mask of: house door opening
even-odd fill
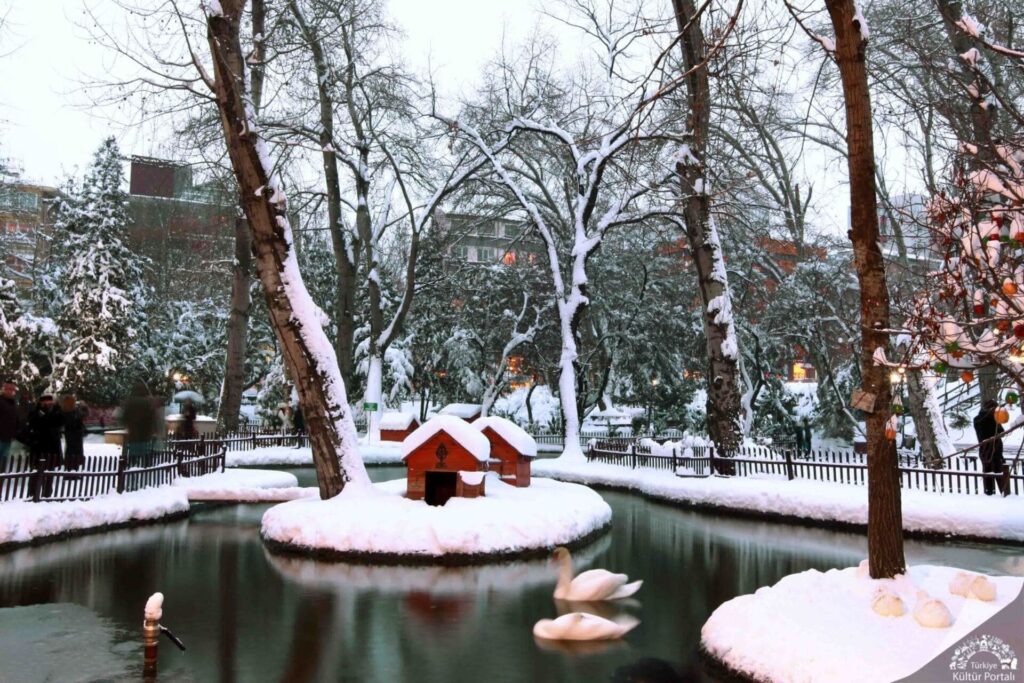
[[[428,505],[444,505],[448,500],[456,494],[457,472],[429,471],[425,473],[425,500]]]

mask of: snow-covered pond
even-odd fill
[[[184,521],[94,535],[0,554],[0,617],[11,615],[0,635],[0,652],[28,652],[34,661],[45,656],[54,680],[73,679],[82,661],[69,644],[78,643],[83,652],[101,642],[113,675],[141,670],[140,626],[142,607],[151,592],[161,590],[166,596],[163,621],[188,645],[184,654],[162,640],[160,681],[357,681],[476,682],[631,680],[630,671],[649,671],[647,680],[695,680],[698,667],[697,649],[700,627],[719,603],[800,570],[854,565],[865,555],[866,541],[857,535],[717,517],[679,510],[624,493],[603,493],[615,512],[612,532],[578,555],[581,567],[606,567],[645,581],[635,605],[621,607],[642,621],[623,643],[578,649],[541,647],[530,632],[536,620],[558,616],[552,597],[556,568],[542,561],[458,568],[356,566],[269,555],[257,536],[264,505],[209,507]],[[1019,547],[907,542],[908,561],[915,563],[951,564],[977,571],[1024,575]],[[46,613],[10,612],[1,608],[37,605],[63,615],[69,602],[88,609],[71,632],[45,636],[46,625],[63,623]],[[0,681],[33,680],[30,669],[17,670],[17,657],[0,657]],[[401,477],[400,468],[370,469],[375,480]],[[311,483],[313,470],[292,470],[304,485]],[[656,677],[659,666],[674,671],[679,678]]]

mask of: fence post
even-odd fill
[[[673,447],[671,450],[672,454],[672,470],[674,474],[678,472],[677,457],[677,447]]]
[[[185,472],[182,460],[183,458],[183,449],[179,448],[176,448],[172,451],[174,456],[176,465],[176,470],[179,476],[183,477],[187,477],[189,475]]]
[[[709,476],[713,476],[716,472],[715,457],[715,445],[713,444],[708,446],[709,460]]]
[[[785,449],[784,452],[786,470],[788,479],[793,481],[794,477],[792,457],[792,451],[789,449]]]
[[[45,476],[45,456],[41,456],[37,458],[35,465],[35,484],[33,488],[33,502],[40,502],[43,485],[43,480]]]
[[[222,474],[225,470],[226,464],[226,453],[227,451],[226,446],[221,448],[220,452],[221,468]]]
[[[636,447],[635,442],[630,444],[629,450],[631,457],[631,468],[636,470],[637,466]]]
[[[123,493],[125,489],[125,471],[127,462],[127,458],[123,448],[118,460],[118,467],[116,475],[116,487],[117,493]]]

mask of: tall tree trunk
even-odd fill
[[[249,287],[252,267],[252,259],[249,229],[243,217],[236,217],[235,222],[235,248],[230,311],[228,319],[225,371],[220,399],[218,421],[220,425],[225,431],[232,432],[238,429],[239,413],[245,382],[245,366],[249,315],[251,300]]]
[[[319,110],[319,142],[321,149],[327,200],[328,223],[338,280],[334,300],[335,348],[340,370],[347,386],[351,386],[353,379],[354,355],[354,318],[356,281],[358,261],[358,243],[346,234],[342,219],[342,200],[337,152],[334,148],[334,112],[335,104],[331,89],[331,75],[323,50],[321,39],[315,28],[308,23],[296,2],[292,0],[289,7],[303,35],[312,55],[317,79],[317,91]]]
[[[825,0],[835,33],[835,58],[841,75],[846,117],[852,229],[850,233],[860,290],[860,313],[862,340],[860,361],[863,390],[875,396],[874,410],[867,416],[868,480],[868,548],[871,578],[891,578],[905,571],[901,506],[901,494],[895,446],[885,436],[885,428],[890,417],[891,391],[887,368],[875,363],[873,356],[876,349],[886,350],[888,344],[889,302],[885,270],[879,242],[872,118],[866,64],[867,28],[853,0]]]
[[[728,281],[719,238],[710,214],[705,161],[707,149],[710,115],[710,91],[706,66],[702,65],[706,56],[704,36],[693,0],[673,0],[684,59],[684,68],[691,72],[687,80],[687,100],[692,143],[681,153],[676,169],[680,177],[684,198],[683,213],[687,237],[698,278],[703,308],[702,322],[705,334],[708,363],[707,388],[707,422],[709,434],[721,455],[728,457],[734,454],[742,443],[741,386],[738,369],[738,346],[735,334]],[[720,472],[727,474],[732,473],[732,463],[720,463]]]
[[[948,434],[937,395],[933,386],[929,385],[920,370],[907,370],[906,379],[908,394],[908,407],[914,422],[922,459],[925,466],[937,469],[943,468],[946,462],[944,457],[953,453],[955,449]]]
[[[284,193],[272,172],[264,141],[260,139],[246,92],[245,65],[239,37],[239,22],[244,6],[244,0],[221,0],[219,5],[206,5],[208,38],[213,64],[213,82],[208,81],[215,95],[228,152],[251,233],[257,274],[264,289],[272,325],[282,349],[285,363],[296,383],[311,443],[321,497],[328,498],[340,493],[347,484],[369,486],[369,480],[357,449],[355,428],[334,352],[316,317],[315,307],[304,285],[295,255]]]
[[[250,306],[251,248],[248,228],[240,218],[235,221],[234,262],[232,272],[231,306],[227,326],[227,343],[224,374],[219,405],[218,422],[220,427],[227,432],[237,431],[238,426],[241,395],[245,388],[245,362],[247,351],[247,338]],[[253,0],[251,14],[252,32],[254,39],[251,75],[251,96],[254,114],[258,116],[261,104],[264,78],[265,5],[263,0]]]
[[[972,170],[984,168],[995,162],[996,156],[993,136],[998,108],[986,102],[991,93],[988,84],[975,77],[967,63],[955,56],[962,54],[976,46],[974,39],[958,28],[955,23],[964,15],[961,0],[934,0],[943,19],[943,23],[952,49],[951,61],[966,80],[970,81],[974,88],[969,121],[955,131],[959,140],[969,142],[977,147],[977,154],[967,155],[967,163]],[[998,400],[1000,387],[999,368],[993,364],[979,368],[977,375],[980,393],[979,406],[990,400]]]

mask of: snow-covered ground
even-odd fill
[[[814,569],[785,577],[773,586],[728,601],[717,608],[702,628],[702,647],[730,668],[758,680],[854,682],[894,681],[914,673],[949,648],[957,644],[981,624],[1015,600],[1024,585],[1024,579],[1017,577],[989,577],[996,587],[995,600],[989,602],[950,594],[950,583],[959,569],[923,565],[910,568],[908,573],[892,580],[872,580],[856,568],[835,569],[822,573]],[[953,620],[948,628],[923,627],[915,616],[920,590],[945,604]],[[878,590],[884,590],[902,600],[905,611],[901,616],[881,616],[871,607]],[[952,657],[940,663],[946,674],[941,680],[1014,680],[1009,678],[952,678]],[[993,661],[990,655],[978,657],[978,663]],[[1007,634],[991,633],[996,638]]]
[[[166,486],[121,494],[112,494],[85,501],[47,502],[10,502],[0,505],[0,545],[11,543],[25,543],[38,539],[70,532],[146,520],[153,520],[168,516],[187,512],[189,507],[186,490],[178,487]]]
[[[311,447],[266,447],[262,448],[227,452],[226,467],[279,466],[313,466]],[[359,439],[359,453],[366,465],[386,465],[402,463],[402,447],[400,442],[382,442],[371,444],[366,443],[366,436]]]
[[[268,541],[295,549],[338,555],[376,555],[380,560],[405,558],[410,560],[465,556],[516,555],[539,551],[574,542],[608,525],[611,519],[611,509],[597,493],[584,486],[534,478],[530,487],[518,488],[502,483],[496,476],[487,476],[485,497],[472,499],[452,498],[444,506],[429,506],[425,502],[405,499],[406,480],[401,479],[380,483],[363,490],[350,488],[331,500],[299,500],[275,506],[264,514],[261,534]]]
[[[548,476],[567,481],[620,487],[637,490],[653,497],[680,503],[795,517],[824,522],[835,522],[867,525],[867,487],[803,480],[788,481],[784,478],[726,477],[682,478],[664,470],[634,469],[599,463],[567,463],[557,459],[534,461],[533,476]],[[910,531],[1024,542],[1024,507],[1018,497],[944,494],[912,490],[902,490],[903,528]]]
[[[175,480],[174,485],[186,489],[190,501],[280,502],[301,498],[318,497],[318,489],[314,487],[299,487],[297,478],[289,473],[269,470],[239,469],[212,473],[196,477],[180,477]]]

